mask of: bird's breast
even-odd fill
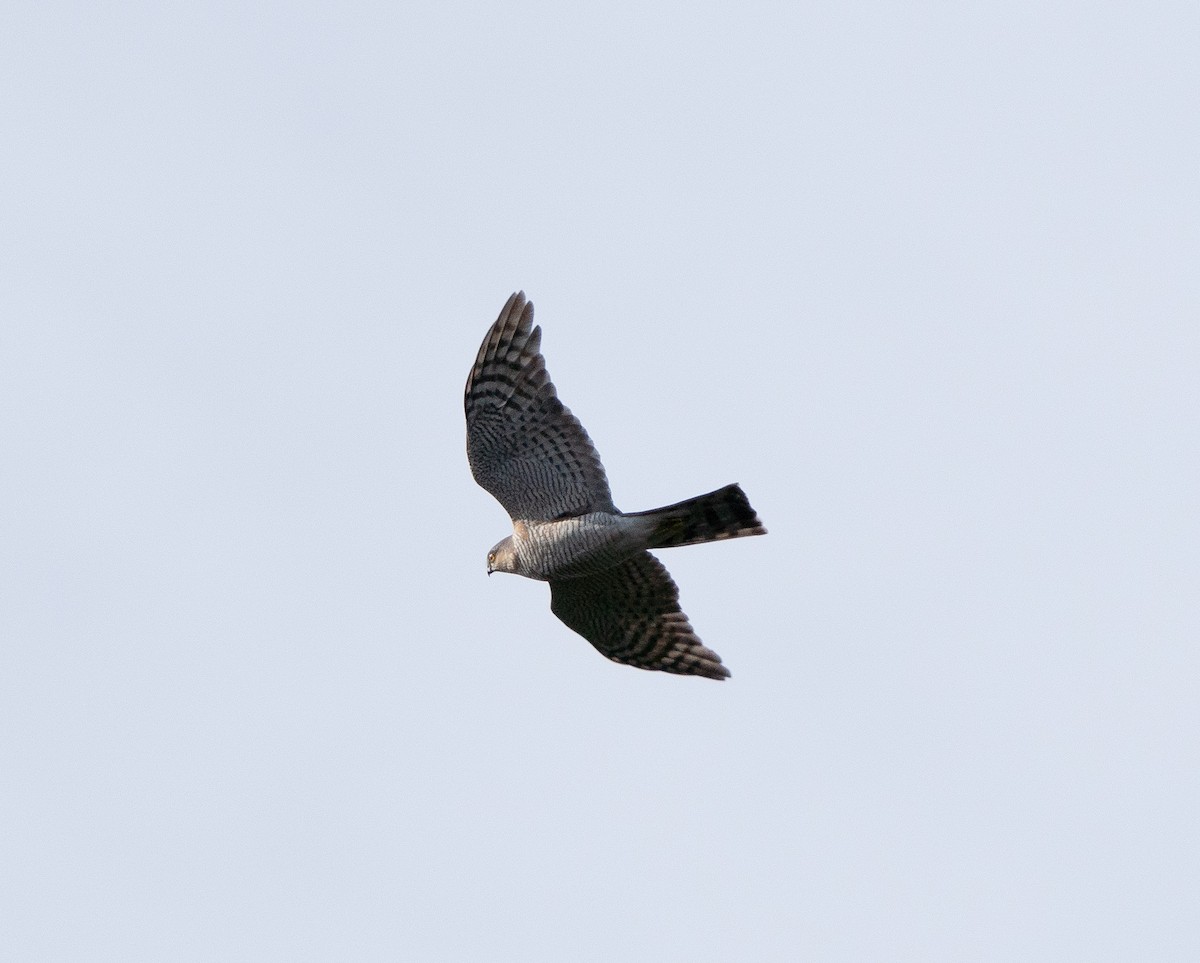
[[[524,521],[520,549],[523,565],[530,577],[546,580],[577,577],[612,567],[626,560],[645,546],[621,516],[607,513],[589,513],[583,515],[547,522]]]

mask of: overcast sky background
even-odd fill
[[[1200,430],[1200,10],[1195,3],[904,3],[773,4],[47,3],[10,8],[0,31],[0,914],[4,957],[16,960],[1194,960],[1200,957],[1200,615]],[[535,301],[551,376],[602,452],[619,506],[645,510],[739,480],[770,530],[768,537],[664,552],[694,626],[734,673],[726,684],[642,672],[609,663],[552,617],[544,584],[485,574],[485,551],[511,529],[502,509],[468,475],[460,392],[482,336],[515,288]]]

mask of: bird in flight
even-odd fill
[[[468,458],[475,481],[498,500],[512,518],[513,532],[487,554],[487,571],[516,574],[550,583],[552,613],[612,661],[646,669],[722,680],[730,675],[717,653],[702,644],[679,605],[677,588],[664,566],[648,550],[767,533],[737,483],[666,507],[626,514],[615,508],[600,457],[579,420],[560,402],[540,351],[541,329],[533,326],[533,306],[521,291],[511,296],[482,343],[464,389]]]

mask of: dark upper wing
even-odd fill
[[[647,669],[722,679],[730,675],[717,654],[702,644],[679,606],[677,588],[664,566],[649,552],[643,552],[627,562],[598,574],[572,579],[551,581],[551,609],[559,619],[594,645],[597,650],[613,661]]]
[[[616,511],[599,457],[582,425],[558,399],[540,351],[540,327],[532,327],[533,306],[520,291],[510,298],[483,342],[465,388],[468,459],[476,481],[500,502],[513,519],[546,520],[598,510]]]

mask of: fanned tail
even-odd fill
[[[629,517],[642,517],[653,523],[649,536],[649,548],[660,548],[681,546],[738,537],[765,534],[766,530],[738,484],[732,484],[713,492],[695,497],[669,506],[645,512],[631,513]]]

